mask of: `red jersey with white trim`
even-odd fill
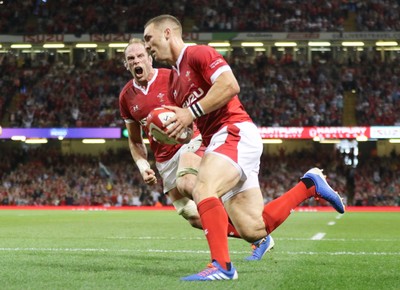
[[[220,74],[231,69],[223,57],[214,48],[203,45],[195,45],[193,46],[185,46],[180,55],[171,75],[170,86],[170,97],[181,107],[188,107],[192,104],[202,99],[207,93],[214,82]],[[195,120],[196,124],[202,135],[204,145],[208,146],[211,138],[221,127],[235,123],[248,121],[253,122],[247,113],[236,94],[227,104],[220,108]]]
[[[153,138],[149,137],[149,133],[145,126],[146,124],[146,118],[150,111],[163,105],[176,105],[168,97],[168,83],[171,70],[167,69],[155,69],[155,73],[151,81],[149,81],[146,88],[140,86],[132,79],[126,84],[120,93],[119,97],[120,115],[127,122],[136,122],[141,125],[149,140],[151,148],[157,162],[163,162],[172,158],[182,145],[181,144],[173,145],[164,145],[153,140]]]

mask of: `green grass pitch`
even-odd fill
[[[187,222],[173,211],[104,211],[0,210],[0,289],[194,289],[358,289],[400,289],[400,213],[351,212],[341,215],[331,212],[294,212],[283,225],[272,234],[276,243],[274,250],[266,255],[262,261],[248,262],[243,260],[251,251],[249,244],[239,239],[229,239],[232,260],[238,271],[239,279],[235,281],[195,282],[180,282],[180,277],[195,273],[203,269],[209,261],[208,247],[202,231],[191,228]]]

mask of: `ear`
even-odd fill
[[[164,37],[168,40],[170,37],[171,33],[171,29],[167,27],[164,31]]]
[[[123,62],[124,66],[126,69],[127,70],[129,71],[129,66],[127,61],[125,59]]]

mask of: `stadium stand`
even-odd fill
[[[157,202],[161,202],[166,205],[170,203],[161,194],[161,185],[151,188],[141,184],[141,175],[129,158],[129,151],[115,152],[105,152],[97,157],[81,154],[63,155],[58,149],[40,148],[25,150],[14,148],[8,150],[0,166],[1,178],[2,182],[0,186],[0,205],[85,205],[126,206],[153,205]],[[98,165],[101,160],[103,166]]]
[[[355,1],[354,8],[356,12],[357,28],[358,31],[396,31],[400,30],[400,6],[398,1],[392,0],[387,1]]]
[[[184,14],[184,6],[186,1],[179,1],[167,2],[151,0],[143,1],[122,0],[78,1],[74,0],[61,2],[52,0],[46,1],[30,1],[24,0],[23,3],[12,1],[7,1],[7,9],[0,9],[0,33],[22,33],[71,34],[79,35],[83,33],[120,33],[136,31],[142,31],[144,22],[150,17],[157,14],[161,11],[182,17]]]
[[[61,64],[45,65],[46,75],[33,73],[25,79],[32,78],[32,85],[25,85],[24,92],[18,95],[14,110],[10,110],[10,127],[98,127],[123,125],[120,120],[117,100],[120,88],[126,83],[122,63],[115,59],[110,60],[98,61],[85,66],[81,65],[66,66]]]
[[[352,77],[357,94],[355,107],[356,115],[356,125],[395,125],[400,123],[400,90],[399,85],[400,57],[383,63],[377,60],[361,62],[345,65],[336,62],[316,63],[309,63],[293,61],[289,63],[273,62],[265,54],[259,54],[249,63],[233,55],[229,60],[241,86],[241,98],[244,105],[259,126],[343,126],[344,99],[346,82],[341,76],[345,70],[351,69],[353,73]],[[42,64],[25,68],[20,78],[15,77],[15,68],[4,66],[5,75],[14,75],[2,81],[14,84],[10,86],[2,86],[3,94],[9,98],[3,99],[3,116],[8,115],[8,127],[96,127],[107,126],[116,127],[123,126],[119,116],[117,101],[120,88],[124,85],[128,76],[119,58],[114,58],[109,60],[96,60],[87,65],[78,65],[68,66],[60,64]],[[13,105],[6,106],[10,103],[12,94],[15,94]]]
[[[276,1],[203,0],[162,2],[153,0],[26,1],[4,1],[8,9],[0,9],[0,34],[72,34],[78,37],[84,33],[123,33],[142,32],[145,21],[161,12],[175,15],[182,20],[185,31],[220,32],[266,31],[271,32],[382,31],[400,31],[400,10],[398,0],[362,1],[323,0],[305,1],[286,0]],[[400,125],[400,56],[383,58],[381,53],[367,56],[362,52],[358,58],[336,59],[332,58],[304,60],[295,58],[289,53],[279,54],[262,52],[249,56],[240,48],[227,56],[241,87],[241,100],[258,126],[329,126],[358,125]],[[0,119],[3,127],[124,127],[118,108],[118,93],[130,75],[124,69],[120,54],[104,57],[92,51],[80,59],[76,58],[72,63],[58,62],[48,52],[38,56],[10,52],[0,54]],[[30,148],[22,145],[13,147],[1,147],[0,178],[0,205],[93,205],[128,206],[170,204],[161,194],[161,185],[151,188],[142,185],[140,174],[130,159],[128,151],[106,152],[97,157],[81,154],[61,154],[60,149],[42,146]],[[311,167],[318,165],[324,168],[333,187],[345,195],[348,205],[400,206],[400,178],[396,174],[400,167],[396,152],[389,156],[379,156],[368,152],[361,158],[357,169],[343,164],[343,155],[313,149],[263,156],[260,180],[265,202],[272,200],[296,183],[301,175]],[[99,165],[100,160],[112,173],[111,177]],[[353,97],[354,102],[346,107],[345,100]],[[353,115],[352,121],[347,120],[349,108]],[[324,160],[323,164],[314,164],[311,160]],[[304,205],[317,205],[318,201],[313,200]]]
[[[141,32],[144,23],[151,17],[163,13],[172,14],[182,19],[186,31],[285,31],[300,32],[343,31],[346,19],[354,17],[356,31],[393,31],[400,30],[399,4],[397,0],[377,1],[347,1],[339,0],[329,1],[321,0],[305,1],[283,0],[279,1],[207,0],[186,1],[180,0],[169,2],[143,0],[135,1],[130,0],[70,1],[24,1],[7,1],[7,9],[0,9],[0,34],[25,33],[67,34],[98,33],[114,33]]]
[[[217,1],[207,0],[187,1],[174,1],[170,4],[151,5],[152,1],[66,1],[62,3],[51,1],[25,1],[17,7],[15,1],[6,1],[7,9],[1,9],[0,34],[30,33],[119,33],[137,31],[141,32],[145,20],[160,13],[172,13],[182,19],[186,29],[191,30],[189,23],[201,31],[303,31],[343,31],[345,23],[352,22],[354,30],[361,31],[367,30],[382,31],[395,30],[399,27],[398,19],[399,7],[397,1],[295,1],[291,0],[275,1],[235,1],[231,0]],[[352,78],[353,88],[357,89],[357,98],[351,110],[356,112],[352,125],[393,125],[399,123],[400,113],[398,79],[399,57],[383,61],[378,57],[368,60],[362,53],[360,58],[346,61],[328,59],[324,62],[313,59],[309,61],[295,60],[287,53],[280,57],[273,53],[261,53],[251,58],[240,55],[240,51],[234,51],[228,58],[242,86],[242,101],[258,125],[269,126],[345,126],[344,101],[350,88],[346,76]],[[59,63],[50,55],[32,57],[28,54],[11,53],[0,55],[2,77],[0,117],[4,125],[12,127],[35,127],[58,126],[65,127],[104,126],[120,126],[121,122],[116,109],[111,109],[125,76],[118,55],[108,59],[102,58],[93,51],[71,64]],[[142,11],[134,17],[128,17],[135,11]],[[112,4],[113,10],[103,9]],[[72,93],[80,98],[71,98]],[[89,111],[91,116],[82,112]]]
[[[63,155],[59,150],[41,147],[24,151],[16,148],[7,151],[0,166],[1,179],[0,190],[0,205],[85,205],[126,206],[153,205],[157,202],[168,205],[168,200],[162,194],[161,184],[153,188],[142,184],[140,173],[128,157],[130,153],[126,150],[112,151],[105,152],[97,157],[81,154],[75,154]],[[331,185],[345,196],[348,205],[363,206],[400,206],[400,178],[397,173],[400,167],[400,161],[393,156],[385,157],[372,156],[362,160],[360,166],[355,170],[344,165],[340,155],[325,151],[303,150],[295,153],[274,155],[264,155],[261,164],[260,182],[265,202],[269,201],[279,196],[298,182],[298,178],[304,174],[309,168],[317,165],[325,168]],[[348,187],[353,183],[355,194],[351,201],[347,200]],[[303,206],[325,205],[322,201],[310,200]],[[106,166],[107,175],[99,164],[100,160]],[[323,163],[315,164],[312,160],[323,160]]]

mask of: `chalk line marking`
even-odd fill
[[[326,234],[327,233],[323,233],[321,232],[316,234],[310,239],[313,240],[322,240]]]
[[[205,240],[205,236],[199,237],[180,237],[182,236],[170,237],[145,236],[144,236],[112,236],[105,239],[118,239],[125,240],[123,239],[132,240]],[[373,238],[369,239],[357,238],[358,239],[352,238],[332,238],[322,239],[325,241],[330,241],[353,242],[364,242],[368,241],[379,242],[400,242],[400,237],[393,239]],[[310,241],[310,238],[298,238],[282,237],[276,238],[274,237],[275,240],[290,241]],[[232,238],[232,240],[237,240],[236,238]]]
[[[209,251],[189,250],[174,250],[152,249],[143,250],[131,249],[118,249],[96,248],[24,248],[20,247],[12,248],[0,248],[0,252],[51,252],[55,253],[60,252],[60,253],[71,252],[85,252],[102,253],[106,252],[113,253],[127,253],[172,253],[205,254],[209,254]],[[275,249],[274,253],[278,254],[297,255],[320,255],[339,256],[343,255],[362,256],[400,256],[400,252],[363,252],[365,251],[357,252],[346,252],[342,251],[338,252],[322,252],[300,251],[295,252],[291,251],[276,251]],[[231,251],[232,254],[247,254],[249,251]]]

